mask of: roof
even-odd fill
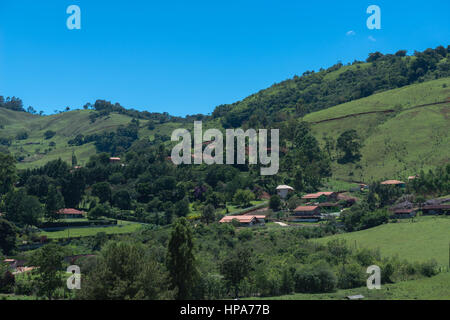
[[[257,219],[263,219],[266,217],[262,215],[251,215],[247,216],[243,215],[237,216],[237,215],[235,216],[226,216],[222,218],[219,222],[221,223],[230,222],[233,220],[237,220],[241,223],[250,223],[252,220]]]
[[[316,192],[318,193],[308,194],[303,196],[302,199],[316,199],[323,195],[327,196],[327,197],[332,195],[336,193],[334,192]]]
[[[317,209],[318,208],[320,207],[317,206],[300,206],[298,207],[294,210],[295,212],[300,211],[304,212],[309,211],[313,211]]]
[[[338,201],[339,200],[355,201],[355,203],[358,199],[356,197],[352,197],[344,194],[338,194],[337,197]]]
[[[110,159],[108,160],[113,161],[119,161],[122,159],[119,157],[110,157]]]
[[[387,180],[380,183],[383,185],[393,185],[404,184],[406,183],[398,180]]]
[[[65,208],[58,211],[59,214],[74,215],[83,215],[84,213],[85,212],[81,211],[71,208]]]
[[[286,189],[290,190],[294,190],[295,189],[287,185],[280,185],[275,189],[278,190],[282,190]]]
[[[393,212],[396,214],[409,214],[418,210],[419,209],[412,208],[408,208],[410,209],[398,209]]]

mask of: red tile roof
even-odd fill
[[[266,217],[262,215],[251,215],[247,216],[243,215],[237,216],[237,215],[235,216],[226,216],[224,217],[219,221],[220,223],[231,222],[231,221],[236,219],[237,220],[241,223],[250,223],[252,220],[257,219],[263,219]]]
[[[319,207],[317,206],[300,206],[298,207],[294,210],[295,212],[300,211],[304,212],[309,211],[313,211],[317,209]]]
[[[85,212],[81,211],[71,208],[65,208],[58,211],[59,214],[72,215],[83,215],[84,213]]]
[[[332,195],[336,192],[316,192],[318,193],[308,194],[303,196],[302,199],[316,199],[323,195],[327,196],[327,197]]]
[[[406,183],[398,180],[388,180],[380,183],[383,185],[393,185],[404,184]]]

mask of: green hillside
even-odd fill
[[[450,272],[445,272],[433,277],[395,283],[396,284],[391,284],[383,285],[380,290],[370,290],[364,287],[355,289],[339,290],[334,293],[312,294],[294,294],[275,297],[262,298],[266,300],[341,300],[346,299],[347,296],[362,294],[366,300],[446,300],[450,299],[450,288],[448,284],[450,283]]]
[[[373,228],[361,231],[336,235],[315,240],[319,243],[324,244],[333,239],[345,239],[351,244],[361,247],[365,247],[373,249],[379,248],[382,256],[392,256],[396,255],[401,259],[406,259],[412,262],[422,262],[431,259],[435,259],[440,265],[447,266],[449,262],[450,224],[450,217],[419,217],[414,223],[409,220],[404,220],[400,222],[386,224]]]
[[[404,179],[419,172],[447,162],[450,157],[450,149],[446,146],[450,145],[449,125],[450,103],[438,104],[429,106],[414,108],[416,106],[445,101],[450,98],[450,77],[384,92],[307,115],[304,119],[309,122],[313,123],[312,128],[314,135],[323,142],[324,135],[335,139],[346,130],[355,129],[363,140],[362,157],[359,167],[354,164],[342,165],[333,162],[333,173],[335,178],[339,179],[359,181],[371,181],[379,179],[396,178]],[[396,110],[390,113],[376,113],[353,116],[314,124],[319,121],[348,116],[353,114],[386,110]]]
[[[363,140],[362,159],[358,168],[355,164],[341,165],[333,162],[333,177],[339,180],[368,181],[390,177],[403,178],[447,161],[450,156],[450,149],[444,147],[450,143],[449,130],[449,103],[416,108],[414,106],[444,101],[450,96],[450,78],[445,78],[378,93],[368,97],[309,114],[303,118],[312,124],[313,134],[323,143],[324,135],[335,138],[345,131],[351,129],[356,129]],[[0,108],[0,120],[3,125],[0,135],[14,138],[18,132],[25,131],[30,135],[26,140],[14,140],[8,150],[24,159],[19,164],[19,168],[37,167],[57,158],[70,162],[72,151],[76,153],[79,163],[83,164],[96,151],[92,142],[81,146],[70,146],[66,143],[78,134],[90,134],[116,130],[119,126],[128,124],[133,119],[127,115],[112,113],[105,117],[100,117],[92,124],[89,117],[93,110],[78,110],[42,117]],[[191,128],[193,123],[169,122],[155,125],[155,129],[149,130],[146,125],[147,120],[141,120],[139,134],[141,139],[153,139],[156,134],[168,137],[173,130],[181,126]],[[317,123],[324,120],[348,116],[352,114],[385,110],[395,110],[395,112],[366,114]],[[221,127],[219,120],[210,120],[204,123],[204,127]],[[44,134],[48,129],[57,133],[52,139],[44,140]],[[53,147],[48,145],[52,142],[56,143]]]

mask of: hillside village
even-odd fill
[[[391,54],[372,53],[365,62],[334,66],[287,80],[230,105],[219,105],[211,115],[194,115],[183,118],[144,111],[128,110],[117,103],[101,100],[86,104],[82,110],[67,110],[48,116],[25,110],[19,98],[0,98],[0,299],[214,299],[284,297],[322,297],[328,295],[336,299],[363,295],[374,299],[409,298],[402,290],[406,285],[412,298],[450,296],[447,288],[435,284],[450,281],[448,254],[450,219],[449,111],[450,107],[449,47],[441,46],[408,56],[403,51]],[[192,129],[194,121],[203,121],[204,128],[280,128],[280,172],[275,176],[261,176],[260,165],[249,165],[250,146],[246,148],[245,164],[221,165],[175,165],[171,158],[171,133],[178,128]],[[366,270],[371,264],[381,267],[383,290],[376,293],[366,291]],[[73,263],[81,267],[83,289],[71,291],[64,290],[67,267]],[[202,151],[212,142],[203,141]]]

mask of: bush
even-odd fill
[[[28,135],[29,136],[27,132],[25,131],[22,131],[18,132],[16,136],[16,140],[24,140],[28,139]]]
[[[305,293],[317,293],[332,292],[335,290],[337,281],[335,276],[328,265],[322,262],[317,264],[301,268],[295,274],[295,288],[296,292]]]
[[[421,274],[427,277],[431,277],[437,274],[438,272],[437,267],[438,265],[436,261],[434,260],[430,260],[426,262],[425,262],[420,265],[420,269],[419,269]]]
[[[56,134],[56,132],[49,130],[48,130],[44,133],[44,137],[47,141],[48,140],[55,136]]]
[[[15,281],[15,277],[14,276],[10,271],[7,271],[2,274],[4,275],[0,275],[0,293],[12,293],[14,288]]]
[[[238,236],[239,240],[244,241],[248,241],[252,239],[253,238],[253,234],[251,230],[249,229],[245,229],[240,232],[239,232]]]
[[[29,279],[18,278],[15,283],[14,292],[15,295],[22,295],[29,296],[33,295],[34,291],[33,282]]]
[[[365,284],[365,280],[364,273],[361,266],[357,264],[353,263],[354,264],[350,264],[342,265],[339,271],[338,276],[338,287],[341,289],[347,289],[359,287],[363,286]]]

